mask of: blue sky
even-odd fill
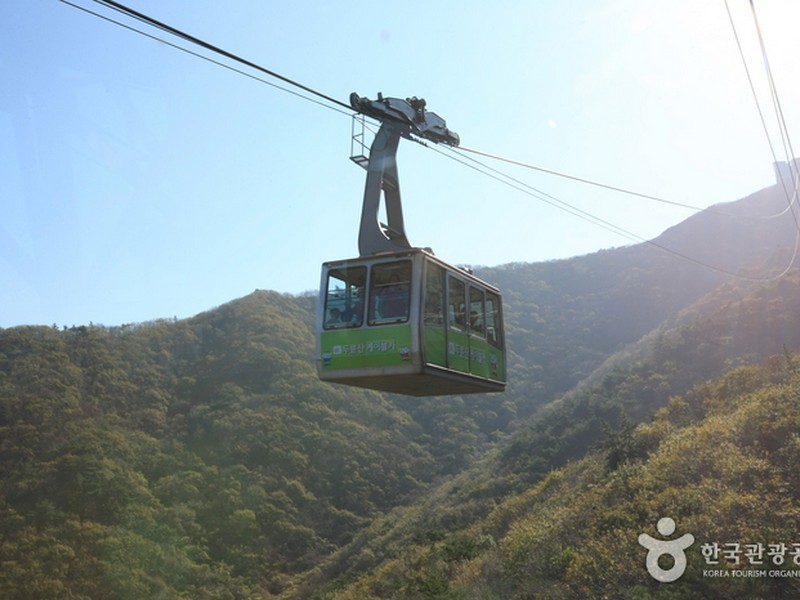
[[[121,324],[161,318],[188,317],[261,288],[296,294],[317,288],[321,262],[355,255],[365,172],[349,161],[351,117],[124,29],[57,0],[7,0],[0,4],[0,328],[23,324]],[[544,168],[699,207],[734,200],[773,183],[772,155],[722,0],[427,1],[406,3],[128,0],[129,6],[345,102],[353,90],[367,96],[423,97],[460,137],[463,145]],[[408,238],[452,263],[482,265],[543,261],[588,253],[637,241],[571,215],[454,160],[458,155],[403,142],[397,154]],[[544,173],[480,158],[482,163],[648,240],[692,214],[690,210],[573,182]],[[790,0],[754,2],[789,132],[798,130],[800,90],[790,61],[798,55],[799,4]],[[749,1],[728,1],[778,159],[784,160]],[[90,0],[72,0],[76,4],[146,30]]]

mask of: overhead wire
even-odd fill
[[[312,88],[207,42],[174,27],[132,9],[113,0],[91,0],[97,4],[108,7],[120,13],[146,24],[269,75],[308,92],[346,110],[337,112],[350,115],[354,110],[351,106]],[[704,208],[662,198],[537,166],[517,160],[507,158],[472,148],[460,146],[462,150],[519,166],[621,193],[697,211],[705,211],[720,215],[749,218],[768,218],[772,217],[734,215],[710,208]],[[59,0],[62,2],[145,36],[197,57],[308,100],[314,100],[287,88],[283,87],[221,62],[115,20],[87,9],[68,0]],[[325,108],[334,108],[324,104]]]
[[[742,63],[755,104],[764,133],[769,147],[773,162],[776,165],[780,164],[772,140],[764,113],[761,106],[755,84],[746,60],[745,54],[728,1],[724,0],[724,2],[733,34]],[[783,177],[778,176],[778,181],[782,188],[787,201],[788,207],[780,213],[774,216],[781,216],[790,210],[797,225],[797,220],[793,210],[793,203],[797,203],[798,187],[800,184],[800,178],[793,178],[795,182],[793,194],[790,194]],[[794,158],[789,156],[787,162],[791,173],[792,166],[794,165]],[[765,52],[763,44],[761,52]],[[760,30],[759,31],[759,37],[761,37]]]
[[[599,182],[530,164],[522,161],[501,156],[476,149],[459,145],[460,150],[514,165],[586,184],[606,189],[617,192],[671,205],[685,208],[697,211],[703,210],[703,208],[666,199]]]
[[[331,104],[352,111],[350,105],[299,82],[219,47],[137,11],[113,0],[93,0],[98,4],[106,6],[150,25],[196,45],[206,50],[210,51],[287,83],[304,91],[325,100]]]
[[[346,110],[337,112],[350,115],[354,110],[351,106],[312,88],[207,42],[176,28],[130,8],[114,0],[91,0],[95,3],[112,9],[143,23],[192,43],[288,83]],[[705,210],[714,213],[729,216],[737,216],[710,208],[704,208],[670,200],[583,178],[492,154],[476,149],[460,146],[462,150],[509,163],[590,185],[654,201],[697,211]],[[68,0],[59,0],[64,3],[94,15],[130,30],[202,59],[301,97],[308,100],[313,100],[284,87],[280,86],[241,70],[193,51],[100,14],[89,10]],[[333,107],[325,105],[328,109]]]
[[[766,72],[780,133],[790,175],[795,182],[795,197],[789,201],[790,208],[796,197],[797,183],[800,178],[800,172],[794,159],[794,151],[791,143],[791,139],[784,115],[766,48],[761,27],[756,12],[753,0],[750,0],[751,11],[758,38],[765,69]],[[796,227],[800,230],[800,224],[794,210],[791,210]]]
[[[632,232],[554,197],[498,170],[469,157],[462,157],[473,162],[479,166],[466,165],[480,172],[482,167],[491,172],[489,176],[517,190],[532,196],[544,202],[620,235],[632,241],[636,241],[655,248],[675,257],[722,274],[746,281],[763,283],[778,280],[785,276],[792,268],[800,251],[800,230],[796,235],[792,256],[786,267],[779,274],[768,277],[752,277],[721,268],[670,248],[653,240],[649,240]],[[453,153],[459,155],[456,147],[447,147]],[[439,153],[445,154],[434,147],[430,147]],[[453,159],[464,164],[463,160]]]
[[[785,119],[779,97],[773,73],[768,56],[764,40],[761,26],[756,12],[753,0],[750,0],[751,11],[758,39],[762,57],[778,122],[780,127],[781,135],[785,153],[787,157],[794,156],[794,153]]]
[[[439,150],[437,146],[431,146],[430,149],[445,156],[497,181],[533,197],[543,202],[607,230],[633,241],[643,241],[643,238],[610,222],[559,199],[522,181],[469,157],[464,157],[452,147],[446,147],[455,156],[449,155]]]
[[[771,215],[756,215],[736,214],[709,207],[705,208],[659,197],[596,181],[538,166],[522,161],[505,157],[495,154],[459,145],[460,150],[524,168],[541,172],[551,175],[596,187],[661,203],[692,210],[698,212],[702,211],[712,214],[728,217],[746,219],[771,219],[782,215],[787,211]]]
[[[596,181],[545,168],[528,163],[460,145],[458,149],[468,152],[524,168],[541,172],[574,181],[620,193],[634,196],[653,201],[700,212],[700,211],[721,216],[749,220],[770,220],[785,215],[796,201],[800,184],[800,173],[795,180],[790,206],[777,213],[765,215],[738,214],[716,209],[712,206],[704,208],[658,197]]]
[[[300,93],[285,86],[279,85],[269,80],[196,51],[190,49],[148,32],[142,30],[106,15],[90,9],[69,0],[59,0],[61,3],[140,35],[210,63],[300,98],[348,116],[352,114],[352,107],[303,85],[244,59],[235,60],[258,71],[307,91],[313,95],[347,109],[346,111],[305,94]],[[108,0],[91,0],[97,4],[105,5],[140,22],[150,25],[169,34],[173,28],[166,25],[161,26],[159,22],[143,15],[140,18],[134,10],[130,15],[122,5],[111,6]],[[177,37],[190,41],[193,36],[176,34]],[[236,56],[220,49],[220,55]],[[214,48],[211,44],[207,44],[209,48]]]
[[[67,0],[60,0],[60,2],[191,55],[340,113],[351,116],[354,110],[351,106],[321,92],[198,38],[112,0],[93,0],[96,4],[106,7],[147,25],[249,68],[284,82],[318,98],[313,98],[272,82],[226,63],[167,40]],[[557,198],[470,157],[454,152],[459,158],[448,155],[433,147],[423,144],[464,165],[520,191],[587,221],[633,241],[641,242],[655,247],[676,257],[727,275],[751,281],[770,281],[783,277],[793,265],[800,247],[800,231],[799,227],[792,259],[786,269],[779,276],[766,278],[753,278],[719,268],[646,239],[632,232]],[[733,216],[710,208],[705,209],[637,192],[509,159],[471,148],[459,147],[462,151],[498,160],[617,192],[689,209]],[[796,196],[798,185],[794,185]]]

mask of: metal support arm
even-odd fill
[[[359,235],[359,252],[362,257],[382,252],[402,250],[412,248],[405,234],[396,157],[400,137],[410,138],[412,134],[432,141],[455,145],[459,144],[459,136],[447,129],[445,121],[435,114],[425,111],[425,100],[414,98],[407,99],[383,98],[379,93],[378,100],[372,101],[353,92],[350,99],[351,106],[360,112],[381,121],[381,126],[370,148]],[[387,222],[384,226],[378,219],[382,191],[384,196]]]
[[[392,123],[384,122],[376,135],[371,147],[364,196],[359,234],[359,250],[361,257],[381,252],[412,248],[405,234],[396,158],[396,153],[402,131]],[[387,222],[385,226],[379,222],[379,210],[382,190],[384,195]]]

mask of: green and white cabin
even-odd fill
[[[417,396],[503,391],[506,384],[506,360],[504,343],[501,296],[498,289],[482,281],[467,271],[447,264],[422,248],[324,263],[322,268],[321,297],[318,306],[318,373],[322,380]]]

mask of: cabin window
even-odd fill
[[[366,267],[361,266],[331,269],[328,273],[327,289],[325,301],[324,329],[333,329],[359,327],[363,323],[364,293],[366,282]]]
[[[502,349],[501,317],[500,312],[501,308],[499,296],[491,292],[487,292],[486,297],[486,333],[489,343],[498,348]]]
[[[470,329],[473,334],[483,337],[485,334],[484,296],[483,290],[470,286],[469,292],[470,300],[470,311],[469,315]]]
[[[444,268],[430,261],[427,265],[426,274],[424,310],[424,323],[428,325],[435,325],[442,326],[444,323]]]
[[[464,282],[452,277],[448,277],[448,325],[457,329],[466,330],[466,287]]]
[[[403,260],[395,262],[375,264],[372,268],[370,290],[369,325],[406,322],[409,317],[411,277],[411,260]]]

